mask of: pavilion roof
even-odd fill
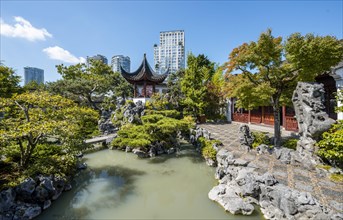
[[[141,64],[136,71],[135,71],[131,73],[127,72],[121,67],[121,73],[124,78],[129,82],[133,84],[146,81],[146,82],[150,82],[158,84],[162,83],[165,80],[169,73],[169,69],[163,74],[157,74],[150,66],[146,58],[146,54],[144,54],[144,56],[143,60]]]

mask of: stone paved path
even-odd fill
[[[273,156],[275,155],[258,155],[255,151],[245,152],[239,148],[239,138],[238,134],[240,123],[234,123],[230,124],[216,124],[210,123],[200,124],[199,126],[208,130],[211,134],[211,138],[216,139],[221,141],[226,149],[232,151],[235,157],[243,159],[250,162],[248,166],[252,166],[257,168],[256,171],[262,174],[268,171],[273,174],[278,181],[296,190],[309,192],[319,200],[323,205],[327,205],[340,212],[343,212],[343,183],[332,182],[328,177],[322,175],[315,171],[309,171],[300,166],[291,165],[282,163]],[[265,127],[251,126],[251,130],[254,131],[259,130],[272,132],[272,130]],[[291,135],[291,133],[283,132],[283,136]]]

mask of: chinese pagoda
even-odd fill
[[[146,54],[144,54],[144,56],[143,60],[141,64],[137,70],[131,73],[126,72],[122,67],[120,67],[122,76],[130,83],[134,85],[134,99],[142,99],[143,103],[146,99],[150,98],[153,93],[157,92],[162,93],[163,88],[167,88],[166,87],[163,83],[169,73],[169,68],[165,73],[161,74],[157,74],[150,66],[146,58]]]

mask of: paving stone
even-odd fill
[[[303,168],[301,164],[296,166],[283,164],[280,160],[275,160],[273,154],[272,156],[266,155],[257,155],[256,151],[245,152],[240,149],[239,132],[240,123],[224,123],[220,124],[210,123],[202,124],[199,126],[206,129],[211,133],[211,137],[219,140],[223,143],[223,147],[231,151],[236,159],[240,158],[247,161],[252,161],[246,166],[255,168],[255,171],[261,174],[271,171],[274,176],[280,183],[288,186],[289,182],[292,188],[295,188],[300,191],[310,192],[317,200],[326,202],[334,209],[341,212],[343,209],[343,183],[334,183],[327,177],[325,173],[320,173],[316,172],[314,176],[315,180],[318,184],[315,188],[310,177],[311,173]],[[254,127],[251,131],[258,129],[258,127]],[[314,191],[319,187],[320,191]],[[269,162],[272,161],[272,164]]]
[[[338,211],[342,211],[341,212],[343,211],[343,203],[335,201],[336,200],[331,200],[329,203],[330,206]]]
[[[277,171],[273,171],[273,175],[276,176],[280,176],[286,178],[287,178],[288,175],[287,172]]]
[[[324,195],[334,198],[337,198],[339,202],[343,202],[343,192],[330,189],[323,187],[321,189]]]
[[[275,163],[273,167],[274,170],[287,172],[287,166],[283,165],[284,166],[279,165],[275,165]]]
[[[260,161],[256,161],[256,163],[259,167],[263,167],[268,168],[269,164],[269,162]]]
[[[307,183],[302,182],[298,181],[296,182],[295,183],[295,188],[299,190],[303,190],[308,192],[312,192],[313,191],[313,187]]]
[[[301,176],[305,176],[309,177],[309,172],[303,169],[302,169],[297,168],[293,169],[294,173],[297,173],[303,175]]]
[[[293,175],[295,180],[298,180],[309,183],[310,181],[311,183],[311,179],[308,177],[301,175],[295,174]]]
[[[317,183],[321,186],[332,187],[336,187],[337,186],[334,182],[328,181],[321,181]]]
[[[275,176],[275,178],[279,183],[284,185],[287,186],[288,186],[288,180],[286,179],[280,178],[277,176]]]
[[[257,168],[255,171],[260,174],[263,174],[267,172],[269,170],[261,168]]]
[[[258,158],[259,161],[269,163],[270,161],[270,159],[263,156],[260,156],[259,160]]]
[[[254,160],[256,157],[257,156],[249,153],[243,157],[245,158],[243,159],[250,161]]]

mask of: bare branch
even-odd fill
[[[23,111],[25,115],[27,122],[30,122],[30,118],[28,113],[29,107],[29,105],[27,108],[21,105],[16,101],[14,101],[16,105],[20,107]]]

